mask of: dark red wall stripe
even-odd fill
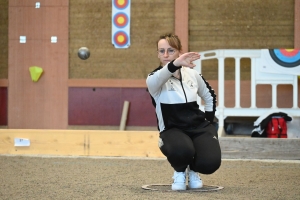
[[[7,103],[7,88],[5,87],[0,87],[0,125],[3,126],[7,126],[7,106],[8,108]]]
[[[149,93],[147,92],[145,88],[73,88],[72,86],[69,90],[69,107],[68,111],[69,121],[69,125],[105,125],[118,126],[120,123],[124,101],[129,101],[130,104],[127,121],[127,126],[157,126],[155,112]]]

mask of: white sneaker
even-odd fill
[[[175,170],[173,177],[174,181],[172,185],[172,190],[186,190],[186,172],[176,172]]]
[[[203,187],[203,183],[198,173],[193,171],[194,170],[189,170],[188,173],[189,180],[188,181],[188,185],[189,189],[196,189],[201,188]]]

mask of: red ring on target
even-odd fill
[[[129,4],[129,0],[114,0],[113,3],[116,8],[121,9],[125,9]]]
[[[292,68],[300,65],[300,50],[298,49],[269,49],[269,51],[270,55],[275,62],[283,67]]]
[[[114,17],[113,21],[114,25],[118,27],[119,28],[124,28],[128,23],[129,22],[128,17],[125,13],[117,13]]]
[[[119,31],[115,33],[113,39],[114,37],[114,44],[120,47],[124,47],[128,42],[128,35],[123,31]]]
[[[298,54],[299,52],[299,50],[297,49],[280,49],[280,54],[281,52],[284,56],[288,57],[292,57]]]

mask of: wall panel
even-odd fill
[[[0,126],[7,126],[7,88],[5,87],[0,87]]]
[[[155,111],[149,94],[145,88],[69,88],[69,125],[95,125],[100,126],[102,125],[119,126],[121,118],[124,101],[129,101],[130,103],[127,119],[127,126],[157,126],[156,121]]]
[[[175,0],[175,34],[180,38],[182,46],[182,51],[184,52],[188,52],[188,36],[189,32],[188,28],[189,14],[189,2],[185,0]]]
[[[37,39],[41,40],[42,38],[42,29],[43,25],[42,21],[45,16],[44,15],[44,9],[37,9],[33,6],[27,7],[16,6],[12,7],[10,5],[9,10],[9,40],[19,40],[20,36],[26,36],[27,41],[28,40],[37,40]]]
[[[27,129],[31,128],[38,129],[63,129],[67,128],[68,120],[67,114],[68,100],[68,5],[68,1],[52,1],[48,0],[40,1],[41,7],[35,8],[35,1],[30,0],[22,1],[10,1],[9,10],[10,15],[9,22],[9,61],[8,84],[8,128],[18,128]],[[34,83],[30,78],[29,67],[36,66],[42,67],[44,71],[39,81]],[[26,43],[19,43],[19,36],[26,36]],[[51,43],[51,36],[58,36],[58,43]],[[52,4],[56,2],[58,5]]]

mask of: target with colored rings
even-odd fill
[[[129,4],[129,0],[114,0],[113,2],[114,6],[118,9],[125,9]]]
[[[284,67],[290,68],[295,67],[300,65],[300,50],[298,49],[269,49],[269,51],[270,55],[275,62],[280,65]]]
[[[128,35],[123,31],[119,31],[115,33],[113,39],[114,37],[114,44],[120,47],[124,47],[128,42]]]
[[[128,23],[129,22],[128,17],[125,13],[117,13],[114,17],[113,22],[116,27],[121,28],[125,27]]]

